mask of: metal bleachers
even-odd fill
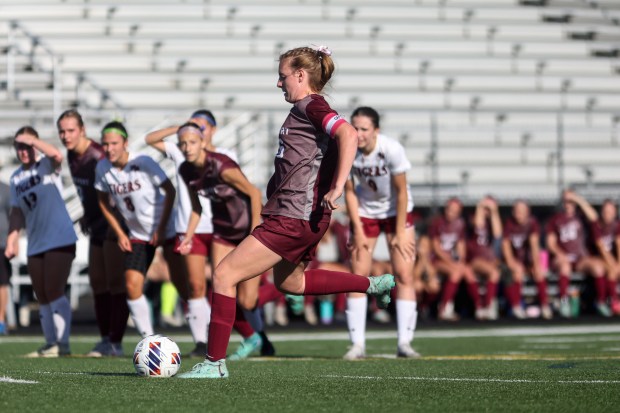
[[[548,188],[535,202],[554,203],[560,178],[546,179],[546,172],[562,159],[566,168],[563,184],[584,183],[583,168],[604,159],[606,164],[617,153],[620,63],[618,56],[620,5],[615,1],[549,0],[390,0],[381,4],[368,0],[295,1],[271,0],[259,4],[253,1],[146,0],[27,0],[2,2],[0,10],[0,76],[0,122],[0,133],[7,137],[17,124],[32,122],[53,139],[53,112],[73,105],[88,115],[90,133],[112,116],[123,118],[137,141],[148,130],[164,122],[180,122],[196,107],[210,107],[222,121],[250,130],[250,148],[273,147],[276,132],[289,107],[276,88],[277,55],[294,46],[325,43],[333,50],[338,72],[327,91],[330,104],[346,115],[357,105],[369,105],[381,110],[384,132],[400,139],[412,154],[412,162],[422,169],[421,175],[412,172],[411,182],[433,185],[456,182],[468,186],[468,193],[482,192],[490,181],[486,175],[531,183],[544,174],[539,184]],[[499,201],[519,195],[519,184],[497,187]],[[219,134],[215,139],[227,145],[241,146],[238,130],[227,128],[233,138]],[[267,181],[271,159],[256,171],[259,186]],[[525,158],[529,164],[520,175],[511,170]],[[438,183],[424,169],[440,166]],[[596,180],[612,176],[603,170],[592,174]],[[458,159],[458,153],[469,153],[468,159]]]

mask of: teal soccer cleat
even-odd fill
[[[390,294],[392,287],[393,289],[396,285],[393,275],[389,274],[385,274],[378,276],[373,276],[369,277],[370,285],[367,290],[367,293],[376,297],[378,307],[383,309],[387,308],[391,300]]]
[[[262,348],[263,342],[261,336],[255,332],[254,334],[247,338],[242,341],[240,345],[235,352],[230,357],[229,355],[229,360],[233,361],[245,359],[249,357],[254,351],[258,351]]]
[[[212,362],[208,360],[197,364],[193,367],[191,371],[180,374],[177,377],[184,379],[219,379],[228,378],[229,374],[224,359]]]

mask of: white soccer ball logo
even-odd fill
[[[160,335],[154,335],[143,338],[137,345],[134,352],[133,363],[136,371],[139,376],[152,377],[172,377],[179,371],[181,364],[181,353],[176,343],[166,336]]]

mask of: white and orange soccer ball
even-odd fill
[[[181,364],[181,353],[177,344],[167,336],[159,335],[151,335],[141,340],[136,346],[133,357],[133,363],[136,371],[139,376],[150,377],[172,377],[179,371]]]

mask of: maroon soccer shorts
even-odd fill
[[[189,255],[200,255],[205,257],[209,256],[209,251],[211,243],[213,239],[213,234],[209,233],[194,234]],[[185,237],[185,234],[181,233],[177,233],[175,240],[174,252],[179,253],[179,248],[181,243]]]
[[[297,264],[303,261],[310,261],[316,256],[316,247],[329,227],[330,219],[330,215],[325,215],[318,219],[309,221],[281,216],[272,215],[264,218],[263,223],[258,226],[253,230],[252,235],[268,248],[279,255],[284,259],[292,263]]]
[[[360,217],[363,227],[364,233],[366,237],[373,238],[377,238],[382,231],[386,234],[391,234],[395,233],[396,217],[390,217],[381,219],[377,219]],[[413,227],[414,223],[414,218],[412,210],[411,212],[407,213],[406,220],[406,228]]]

